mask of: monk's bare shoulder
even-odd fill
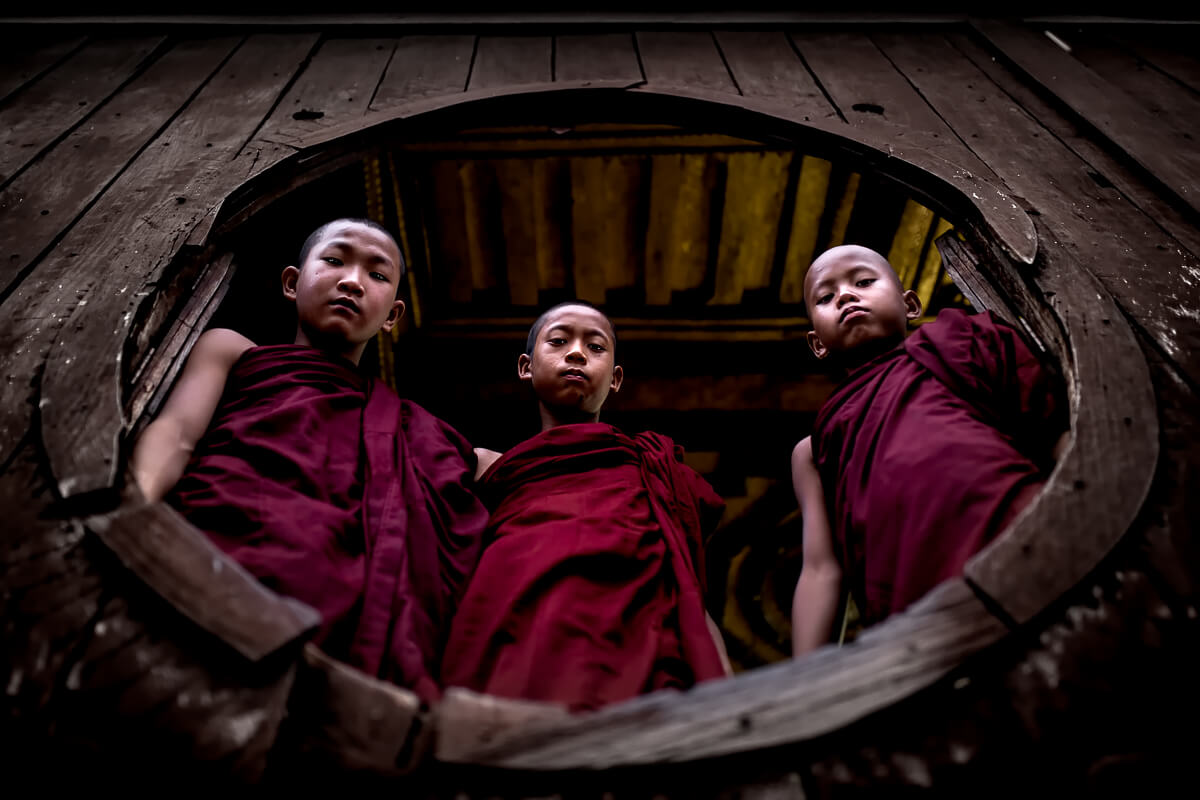
[[[811,437],[805,437],[794,447],[792,457],[792,462],[794,466],[798,464],[812,464],[812,456]]]
[[[190,355],[190,358],[217,364],[231,366],[247,350],[256,346],[254,342],[236,331],[225,328],[213,328],[203,333],[197,340]]]
[[[473,448],[477,458],[477,469],[475,475],[475,479],[477,482],[490,467],[503,453],[484,448]]]

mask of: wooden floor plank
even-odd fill
[[[790,36],[818,81],[850,124],[879,134],[899,147],[909,144],[916,145],[960,166],[977,171],[984,179],[995,180],[994,173],[957,139],[954,134],[881,51],[866,33],[794,32]],[[847,69],[847,64],[854,64],[854,69]]]
[[[535,83],[549,83],[552,79],[552,38],[548,36],[480,36],[468,88],[472,90],[491,89],[508,86]]]
[[[1157,69],[1200,95],[1200,60],[1195,49],[1194,30],[1171,35],[1160,28],[1148,31],[1130,26],[1123,26],[1111,37],[1114,41],[1128,49]]]
[[[1007,59],[1078,115],[1098,130],[1191,208],[1200,211],[1200,153],[1190,131],[1171,120],[1155,120],[1142,105],[1054,44],[1047,37],[1030,29],[998,20],[979,19],[972,22],[976,30]]]
[[[705,90],[739,94],[738,90],[710,33],[686,31],[649,31],[636,33],[636,40],[641,56],[647,84],[652,87],[682,86]]]
[[[0,52],[0,102],[4,102],[15,92],[38,78],[79,47],[86,39],[82,36],[33,36],[19,38],[11,34],[3,38],[3,48]]]
[[[1093,30],[1054,26],[1050,29],[1070,46],[1072,56],[1144,108],[1156,124],[1170,126],[1187,131],[1195,131],[1200,125],[1200,95],[1168,76],[1148,65],[1134,54],[1113,46],[1112,42]]]
[[[1003,65],[972,38],[964,34],[950,34],[948,40],[1032,116],[1082,159],[1094,168],[1093,182],[1099,180],[1101,186],[1109,183],[1165,231],[1188,249],[1193,256],[1200,256],[1200,229],[1187,219],[1154,187],[1148,185],[1144,177],[1126,162],[1114,157],[1103,141],[1098,141],[1094,135],[1080,130],[1079,126],[1068,120],[1045,99]]]
[[[330,126],[346,124],[365,115],[397,43],[390,39],[330,39],[322,43],[308,65],[263,125],[256,137],[260,152],[254,169],[246,177],[251,177],[286,154],[307,136]]]
[[[637,82],[644,80],[632,33],[563,34],[555,38],[555,57],[554,80],[559,81],[593,81],[604,80]]]
[[[22,93],[19,103],[0,108],[0,161],[0,187],[6,183],[45,148],[88,115],[135,73],[138,67],[162,41],[162,36],[97,40],[88,44]]]
[[[719,31],[715,35],[731,71],[743,95],[747,97],[777,100],[804,114],[806,118],[819,119],[836,117],[836,113],[792,47],[785,33],[778,31]]]
[[[237,45],[239,38],[228,38],[184,41],[175,46],[95,113],[87,125],[79,126],[0,192],[0,239],[7,247],[0,255],[0,296],[6,296],[16,279],[42,254],[55,238],[71,224],[157,132],[180,109]]]
[[[266,116],[316,41],[314,33],[258,34],[247,41],[173,122],[133,163],[0,308],[0,339],[9,355],[9,380],[0,385],[0,451],[7,453],[30,423],[33,379],[46,365],[42,380],[42,433],[52,465],[65,482],[66,495],[111,483],[117,468],[117,441],[123,426],[121,410],[121,353],[136,310],[160,278],[174,254],[238,178],[229,169],[230,161]]]
[[[931,36],[891,42],[886,49],[900,63],[920,60],[928,69],[913,78],[926,96],[1014,190],[1036,208],[1060,245],[1068,247],[1117,299],[1122,309],[1195,381],[1200,381],[1200,323],[1194,311],[1200,304],[1200,262],[1163,231],[1152,217],[1139,213],[1117,190],[1100,185],[1089,173],[1100,174],[1045,129],[1031,115],[1049,113],[1049,109],[1024,110],[973,63],[965,68],[961,59],[949,52],[950,43]],[[993,72],[1000,70],[983,50],[976,49],[977,62]],[[1163,269],[1162,253],[1174,253],[1175,269]],[[972,98],[964,103],[958,86],[972,86]],[[958,37],[964,52],[972,52],[966,37]]]
[[[477,37],[469,35],[422,35],[402,37],[398,42],[390,63],[371,104],[372,110],[385,110],[416,98],[464,91],[466,87]]]

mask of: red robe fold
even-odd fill
[[[610,425],[591,423],[555,427],[517,446],[496,461],[480,482],[480,493],[493,508],[486,547],[453,624],[443,663],[443,682],[499,696],[559,702],[575,710],[590,709],[665,687],[683,688],[725,674],[708,628],[703,600],[703,536],[718,520],[724,503],[698,474],[680,462],[682,451],[667,438],[654,434],[626,435]]]
[[[453,428],[376,381],[363,377],[351,362],[299,344],[250,348],[231,369],[222,399],[183,476],[167,500],[267,587],[302,601],[321,612],[323,622],[315,640],[327,653],[371,674],[413,689],[426,701],[437,700],[440,653],[457,599],[478,557],[487,511],[471,490],[475,459],[472,448]]]
[[[838,556],[867,625],[905,608],[940,582],[961,573],[966,561],[986,544],[1032,499],[1045,479],[1048,457],[1057,435],[1064,429],[1047,374],[1016,332],[988,312],[972,315],[949,309],[908,337],[903,344],[854,371],[822,407],[813,434],[814,460],[821,475]]]

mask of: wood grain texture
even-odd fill
[[[239,39],[231,38],[186,40],[174,46],[94,113],[86,125],[80,125],[0,191],[0,239],[7,249],[0,253],[0,296],[6,295],[20,276],[42,256],[53,241],[73,223],[188,100],[238,44]]]
[[[0,140],[0,187],[5,184],[59,137],[89,115],[137,71],[139,66],[163,42],[162,37],[148,37],[101,39],[92,41],[23,92],[19,103],[0,108],[0,128],[4,133]]]
[[[468,86],[468,90],[482,90],[514,85],[544,83],[552,82],[552,38],[547,36],[481,36],[478,42],[475,59]]]
[[[0,102],[4,102],[13,94],[34,82],[84,43],[85,37],[70,34],[16,35],[10,34],[3,39],[4,46],[0,55]]]
[[[1200,305],[1200,281],[1188,276],[1200,276],[1200,262],[1161,230],[1153,218],[1137,212],[1124,197],[1096,180],[1098,165],[1086,163],[1013,101],[1012,97],[940,37],[913,35],[885,42],[885,49],[894,61],[910,72],[914,83],[933,106],[1018,195],[1039,212],[1054,241],[1059,242],[1114,294],[1125,312],[1196,380],[1200,380],[1200,324],[1192,310]],[[1171,269],[1152,268],[1164,251],[1176,253]],[[962,87],[970,88],[964,103]]]
[[[118,558],[122,564],[184,616],[250,660],[257,661],[313,633],[321,621],[318,613],[300,602],[274,594],[164,502],[138,506],[127,504],[117,511],[87,519],[86,524]]]
[[[263,124],[256,137],[264,150],[271,145],[285,145],[290,147],[315,131],[361,118],[366,113],[396,46],[395,39],[342,39],[334,38],[323,41],[293,85]],[[268,155],[259,159],[256,170],[260,170],[274,162]]]
[[[720,31],[714,34],[733,76],[743,96],[775,100],[793,106],[794,110],[808,118],[834,118],[837,114],[794,50],[786,34],[780,31]]]
[[[555,37],[555,57],[554,80],[559,81],[574,81],[613,80],[628,81],[631,85],[644,80],[632,33],[597,33],[560,35]]]
[[[684,693],[663,691],[560,722],[531,723],[520,730],[497,734],[492,742],[476,749],[456,751],[454,761],[539,770],[604,769],[623,766],[692,761],[809,739],[843,726],[936,681],[965,656],[998,640],[1006,631],[959,580],[944,583],[904,613],[873,629],[845,648],[826,647],[805,658],[761,668],[730,679],[709,682]]]
[[[1061,248],[1046,248],[1036,286],[1049,301],[1049,311],[1021,280],[998,265],[971,254],[951,235],[938,240],[947,267],[960,275],[975,270],[1000,291],[1008,316],[1015,324],[1026,323],[1033,334],[1052,351],[1066,373],[1066,392],[1071,401],[1071,442],[1040,493],[995,540],[969,561],[963,574],[1016,622],[1023,624],[1074,587],[1110,553],[1140,512],[1155,473],[1159,444],[1154,394],[1144,357],[1133,334],[1110,297],[1092,275]],[[1122,453],[1120,469],[1111,469],[1107,453]],[[1065,334],[1065,342],[1055,342],[1058,324]],[[966,285],[975,288],[979,282],[968,279]]]
[[[725,92],[735,95],[739,93],[712,35],[707,32],[685,32],[656,31],[636,33],[636,38],[648,87],[652,88],[682,86],[717,92]]]
[[[372,102],[372,109],[382,111],[421,97],[460,92],[465,89],[470,71],[477,37],[462,35],[421,35],[401,37],[398,42],[389,65]]]
[[[1112,34],[1112,39],[1132,52],[1163,74],[1169,76],[1194,92],[1200,95],[1200,61],[1197,57],[1194,40],[1186,29],[1174,35],[1153,28],[1143,29],[1133,26],[1122,26]]]
[[[866,32],[827,33],[793,32],[791,38],[818,81],[849,125],[877,134],[890,146],[898,148],[915,145],[1002,187],[992,171],[965,146],[880,49]]]
[[[1030,116],[1091,167],[1088,178],[1101,189],[1109,189],[1099,194],[1115,197],[1118,193],[1190,251],[1192,255],[1200,255],[1200,230],[1158,191],[1157,187],[1150,186],[1135,166],[1115,157],[1109,148],[1067,119],[1031,87],[997,60],[981,45],[965,33],[947,34],[947,40]]]
[[[1200,151],[1196,148],[1190,131],[1170,119],[1155,121],[1142,105],[1052,43],[1048,38],[1028,28],[1002,21],[979,19],[971,24],[999,53],[1102,134],[1193,210],[1200,211]]]
[[[192,232],[238,179],[228,162],[254,131],[312,45],[314,36],[267,35],[255,36],[242,46],[168,128],[147,148],[3,305],[13,311],[0,315],[0,341],[19,343],[9,364],[13,380],[0,388],[5,401],[0,416],[0,451],[10,450],[13,435],[28,427],[30,378],[46,364],[41,387],[42,436],[64,496],[111,486],[117,470],[117,440],[123,429],[121,386],[123,345],[136,311]],[[78,350],[78,342],[87,342],[90,349]]]

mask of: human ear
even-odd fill
[[[405,305],[403,301],[398,299],[394,303],[387,318],[381,326],[381,330],[387,332],[391,332],[395,325],[403,316],[405,309]]]
[[[295,301],[297,296],[297,286],[298,278],[300,273],[298,268],[294,266],[288,266],[283,269],[281,276],[283,292],[284,296],[291,301]]]
[[[611,393],[617,393],[622,385],[623,379],[623,371],[622,367],[618,365],[613,367],[613,375],[610,387]]]
[[[526,354],[522,353],[518,358],[517,367],[517,371],[519,379],[524,380],[532,380],[531,363],[531,358]]]
[[[825,345],[822,343],[815,331],[809,331],[806,338],[809,346],[816,358],[823,359],[827,357],[829,352]]]
[[[914,320],[920,317],[923,309],[921,301],[918,295],[913,290],[908,290],[904,292],[903,297],[906,309],[906,318],[909,320]]]

